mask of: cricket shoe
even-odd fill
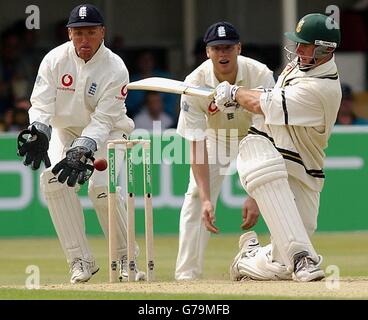
[[[302,252],[298,253],[294,256],[294,267],[293,280],[299,282],[304,282],[317,281],[322,280],[325,276],[324,271],[319,268],[322,262],[322,256],[318,255],[318,262],[315,261],[309,256],[307,250]]]
[[[234,259],[230,267],[230,280],[235,281],[239,281],[244,280],[245,276],[240,273],[238,266],[240,259],[254,257],[255,255],[261,247],[257,238],[257,234],[253,231],[248,232],[240,236],[239,243],[239,252]]]
[[[99,267],[96,265],[95,261],[87,261],[80,258],[75,258],[72,262],[70,266],[70,272],[72,275],[70,281],[72,284],[86,282],[96,273],[99,271]]]
[[[120,265],[119,280],[122,282],[128,281],[128,268],[129,268],[128,264],[128,260],[126,255],[122,256],[122,257],[120,261]],[[144,272],[138,270],[137,263],[135,265],[135,281],[144,281],[146,276]]]

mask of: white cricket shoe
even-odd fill
[[[257,252],[261,247],[258,240],[257,235],[253,230],[249,232],[245,233],[240,237],[239,242],[239,247],[240,251],[239,252],[234,259],[230,267],[230,280],[234,281],[238,281],[243,280],[244,276],[239,271],[238,264],[240,260],[245,257],[254,257]]]
[[[256,233],[252,231],[242,235],[239,241],[239,245],[240,251],[235,258],[230,268],[230,279],[234,281],[254,280],[261,281],[269,281],[292,280],[292,274],[286,266],[272,260],[272,255],[271,253],[272,245],[270,244],[264,247],[261,247],[258,241]]]
[[[72,284],[86,282],[96,273],[99,271],[99,267],[96,265],[95,261],[87,261],[79,258],[75,258],[70,265],[70,272],[72,275],[70,281]]]
[[[293,280],[299,282],[304,282],[317,281],[322,280],[325,276],[324,271],[320,269],[319,265],[320,266],[322,262],[322,256],[319,255],[319,260],[316,262],[309,256],[307,250],[299,253],[294,256],[294,267]]]
[[[125,255],[121,258],[120,262],[120,266],[119,279],[121,282],[128,281],[128,263],[127,256]],[[145,272],[139,271],[136,262],[135,271],[135,281],[144,281],[145,279]]]

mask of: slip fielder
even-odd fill
[[[202,220],[202,214],[213,214],[226,170],[231,162],[237,155],[239,142],[246,134],[252,120],[251,114],[240,108],[229,114],[222,114],[209,98],[181,95],[181,109],[177,131],[182,136],[190,142],[191,161],[190,180],[180,215],[179,248],[176,265],[175,279],[180,280],[193,280],[202,277],[204,253],[210,234],[206,229]],[[204,37],[208,59],[188,76],[185,82],[191,85],[203,87],[214,88],[221,82],[226,80],[233,84],[241,85],[247,88],[261,87],[272,87],[274,83],[272,72],[263,64],[255,60],[240,55],[241,49],[239,34],[233,25],[227,22],[218,22],[209,27]],[[244,206],[243,213],[247,224],[251,225],[255,224],[254,217],[258,207],[252,199],[248,198]]]

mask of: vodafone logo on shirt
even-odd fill
[[[120,92],[121,96],[116,96],[114,97],[118,100],[125,100],[126,97],[128,93],[128,90],[126,84],[125,86],[123,86]]]
[[[71,93],[75,92],[75,89],[71,88],[70,88],[73,84],[74,80],[72,76],[70,74],[66,74],[61,77],[61,82],[62,86],[57,87],[57,89],[63,91],[67,92],[71,92]]]
[[[73,77],[69,74],[65,74],[64,76],[63,74],[61,81],[63,86],[66,87],[70,87],[73,83]]]
[[[121,91],[121,95],[124,97],[126,97],[128,93],[127,86],[126,85],[122,87]]]

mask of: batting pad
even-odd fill
[[[69,187],[65,184],[59,183],[56,177],[52,174],[51,170],[45,170],[40,177],[40,186],[48,206],[49,212],[62,247],[69,263],[70,263],[76,258],[81,258],[88,261],[93,261],[94,259],[91,253],[86,237],[83,210],[74,188]]]
[[[108,240],[108,200],[107,196],[108,188],[105,186],[97,186],[90,185],[88,190],[89,194],[89,197],[92,202],[94,207],[100,224],[106,238]],[[122,257],[123,255],[127,255],[127,214],[122,196],[121,195],[121,188],[117,187],[116,193],[117,211],[117,232],[118,246],[117,248],[119,257]],[[135,252],[137,257],[139,253],[139,248],[137,242]]]
[[[271,234],[273,243],[279,251],[282,261],[278,261],[288,266],[293,266],[293,256],[297,253],[303,251],[308,251],[311,257],[318,260],[318,257],[311,243],[297,208],[294,197],[287,180],[288,175],[283,158],[268,139],[261,136],[250,135],[242,140],[239,149],[239,154],[237,160],[237,167],[242,185],[249,195],[255,199]]]

